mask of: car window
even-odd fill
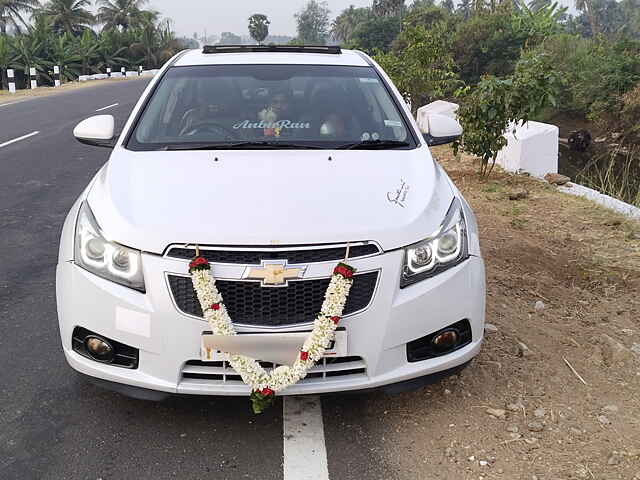
[[[239,142],[294,143],[318,147],[333,148],[359,142],[407,142],[409,147],[415,146],[404,117],[375,69],[370,67],[304,65],[213,65],[207,66],[173,67],[166,72],[140,116],[126,146],[135,150],[149,150],[178,145],[223,145]]]

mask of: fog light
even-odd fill
[[[452,329],[450,330],[446,330],[434,337],[432,341],[433,346],[436,351],[440,353],[445,352],[454,348],[455,348],[458,343],[459,339],[458,331]]]
[[[114,352],[113,348],[110,343],[99,337],[95,336],[89,336],[85,338],[85,345],[88,353],[95,359],[99,361],[107,362],[111,362],[113,360]]]

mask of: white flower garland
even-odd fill
[[[314,328],[305,341],[297,359],[291,366],[279,366],[269,373],[253,358],[236,354],[226,354],[230,365],[252,389],[263,397],[269,397],[306,377],[308,371],[322,357],[333,338],[352,285],[353,269],[345,264],[340,264],[334,271],[327,289],[321,310],[314,322]],[[216,286],[214,277],[210,273],[209,263],[200,256],[191,264],[200,261],[199,268],[190,268],[191,278],[204,315],[215,335],[236,335],[232,321],[223,302],[222,297]]]

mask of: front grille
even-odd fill
[[[254,265],[261,264],[261,260],[287,260],[289,264],[311,263],[342,260],[346,253],[346,246],[330,246],[321,248],[303,249],[298,248],[289,250],[284,247],[264,247],[264,249],[250,250],[232,250],[200,249],[201,256],[205,257],[210,263],[221,263]],[[349,255],[350,259],[378,254],[380,250],[375,244],[351,245]],[[166,257],[191,260],[195,255],[195,248],[189,248],[171,247]]]
[[[258,326],[280,326],[312,322],[320,312],[324,297],[330,278],[321,279],[289,281],[288,287],[272,288],[262,288],[260,282],[244,281],[216,281],[216,285],[223,297],[225,304],[234,323]],[[354,275],[353,284],[343,314],[347,315],[363,309],[368,306],[374,294],[378,276],[378,271]],[[178,309],[186,314],[204,317],[189,276],[168,275],[169,286]]]
[[[366,376],[366,364],[360,356],[349,356],[347,357],[326,357],[317,362],[315,366],[310,369],[307,376],[299,384],[317,383],[338,377],[350,378]],[[182,369],[182,382],[192,383],[243,384],[241,377],[226,361],[208,362],[203,362],[199,360],[189,360]],[[267,362],[259,362],[266,369],[274,368],[280,365]]]

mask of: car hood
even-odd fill
[[[295,151],[291,150],[135,152],[117,147],[109,161],[97,175],[88,195],[88,203],[106,237],[122,244],[149,252],[163,253],[169,244],[248,245],[289,245],[334,243],[350,241],[375,241],[386,251],[416,242],[437,230],[453,198],[453,191],[445,174],[435,163],[426,147],[412,150]]]

